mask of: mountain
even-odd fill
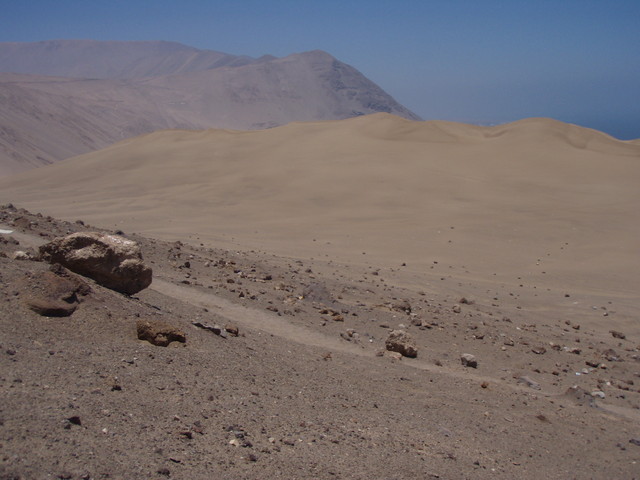
[[[393,113],[411,119],[418,118],[354,68],[321,51],[298,53],[283,58],[267,57],[253,59],[200,50],[168,42],[122,42],[56,41],[33,44],[0,44],[0,71],[17,73],[0,73],[0,175],[6,175],[105,147],[120,140],[160,129],[176,128],[189,129],[217,128],[250,129],[268,128],[294,121],[310,121],[339,119],[379,112]]]
[[[0,43],[0,71],[16,73],[79,78],[137,78],[199,71],[226,66],[238,66],[261,61],[245,56],[236,56],[214,51],[202,50],[172,42],[160,41],[132,41],[52,40],[32,43]]]

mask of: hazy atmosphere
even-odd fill
[[[103,2],[34,0],[29,2],[5,1],[0,26],[0,42],[31,42],[54,39],[137,40],[166,40],[237,55],[259,57],[265,54],[284,56],[297,52],[320,49],[357,68],[408,108],[425,119],[441,119],[489,125],[531,117],[546,117],[598,129],[621,139],[640,138],[640,32],[640,3],[633,1],[480,1],[352,1],[348,2],[254,1],[115,1]]]

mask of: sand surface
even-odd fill
[[[0,180],[0,203],[11,202],[41,215],[4,208],[0,225],[26,249],[70,231],[99,228],[120,229],[140,242],[155,271],[153,286],[130,300],[95,286],[95,294],[68,320],[47,320],[25,310],[15,286],[20,278],[46,268],[40,263],[2,258],[3,351],[2,382],[5,462],[29,479],[45,471],[100,474],[147,477],[205,478],[213,471],[222,478],[510,478],[638,478],[640,450],[640,338],[637,240],[640,236],[640,146],[593,131],[541,118],[490,128],[440,122],[411,122],[385,114],[334,122],[300,123],[263,131],[164,131],[125,141],[103,150]],[[135,340],[134,319],[160,316],[187,330],[187,345],[179,349],[152,347]],[[378,357],[390,329],[403,328],[417,339],[418,359]],[[191,324],[192,320],[239,324],[245,336],[224,340]],[[83,429],[64,430],[61,425],[77,409],[83,419]],[[114,374],[123,380],[120,398],[102,385]],[[480,360],[478,369],[461,366],[460,354],[472,353]],[[229,444],[241,430],[253,439],[251,448]],[[315,284],[327,288],[315,297],[306,290]],[[595,396],[566,393],[574,385]],[[2,249],[10,258],[17,245],[4,243]],[[21,406],[27,402],[38,404],[38,414]],[[82,362],[92,352],[91,368]]]
[[[81,218],[102,226],[138,232],[164,239],[259,250],[302,258],[316,257],[374,267],[406,265],[401,279],[421,288],[472,281],[484,286],[507,285],[528,296],[550,288],[559,294],[587,294],[615,298],[630,304],[638,300],[640,260],[637,243],[640,234],[640,150],[636,145],[615,140],[601,133],[545,119],[532,119],[490,128],[442,122],[413,122],[382,114],[341,121],[293,124],[263,131],[161,131],[46,168],[0,180],[0,199],[67,219]],[[635,314],[631,310],[624,313],[630,321]]]

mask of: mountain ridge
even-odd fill
[[[0,72],[0,175],[7,175],[106,147],[115,142],[159,129],[178,128],[194,129],[213,128],[250,129],[269,128],[291,122],[338,119],[384,111],[415,119],[420,118],[399,103],[356,69],[319,50],[294,54],[281,58],[266,56],[256,59],[200,50],[168,42],[138,42],[123,55],[121,50],[132,46],[128,42],[56,41],[33,45],[0,44],[0,71],[11,69],[11,59],[21,58],[14,50],[34,48],[36,52],[32,70],[25,63],[23,70],[44,72],[63,76],[37,75],[33,73]],[[154,49],[171,55],[153,55],[128,70],[130,64]],[[78,73],[102,75],[109,78],[77,78]],[[105,51],[114,48],[119,52],[103,61]],[[64,50],[73,45],[71,52]]]

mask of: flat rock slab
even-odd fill
[[[74,313],[82,298],[92,291],[89,286],[79,278],[58,265],[49,271],[34,273],[18,282],[16,288],[25,305],[33,311],[43,316],[54,317],[66,317]]]

